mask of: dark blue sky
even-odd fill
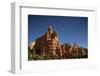
[[[82,47],[86,47],[87,49],[88,45],[88,18],[86,17],[79,17],[63,16],[51,16],[35,15],[28,15],[28,43],[29,43],[36,40],[36,39],[44,34],[45,34],[45,31],[46,33],[48,29],[48,25],[52,25],[54,30],[57,32],[58,32],[58,34],[59,40],[61,44],[65,43],[69,43],[73,45],[75,41],[77,43]]]

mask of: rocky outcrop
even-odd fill
[[[56,59],[66,59],[81,58],[87,58],[88,56],[88,52],[87,48],[78,47],[80,46],[75,43],[73,46],[68,43],[61,45],[58,39],[58,35],[57,32],[54,31],[51,25],[50,27],[49,25],[48,30],[43,36],[42,36],[36,39],[36,41],[31,43],[28,48],[29,48],[28,51],[28,59],[31,60],[41,60]]]

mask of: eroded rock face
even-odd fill
[[[73,58],[87,58],[87,51],[89,51],[85,48],[78,47],[80,46],[75,43],[73,46],[68,43],[61,45],[58,39],[58,35],[57,32],[54,31],[51,25],[50,27],[49,25],[48,30],[43,36],[42,36],[36,39],[36,41],[31,43],[29,46],[29,47],[31,51],[32,52],[28,54],[30,54],[29,57],[29,61],[30,59],[30,55],[31,55],[31,59],[35,60],[39,60],[40,59],[40,60],[53,59],[58,59]],[[38,57],[39,59],[37,59]]]
[[[62,50],[58,40],[58,36],[56,32],[54,31],[53,30],[51,26],[49,26],[48,30],[45,34],[45,35],[42,36],[37,39],[36,42],[35,46],[36,54],[40,55],[45,55],[43,54],[44,52],[46,57],[48,54],[50,57],[54,59],[55,58],[56,58],[58,52],[61,52],[61,50]],[[61,54],[62,53],[60,53],[60,54]]]

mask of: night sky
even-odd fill
[[[79,46],[87,48],[88,46],[88,17],[79,17],[63,16],[51,16],[35,15],[28,15],[28,44],[32,42],[33,41],[34,41],[39,37],[43,35],[47,32],[49,24],[50,26],[51,24],[55,32],[56,31],[58,33],[58,37],[61,44],[68,43],[70,43],[72,45],[75,43],[77,43]]]

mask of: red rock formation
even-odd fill
[[[87,49],[85,48],[81,48],[76,44],[75,43],[72,47],[70,44],[65,44],[61,45],[58,39],[58,37],[57,32],[54,31],[51,25],[50,27],[49,25],[48,30],[48,31],[42,36],[36,39],[34,47],[34,50],[30,50],[32,51],[30,52],[35,51],[32,53],[33,57],[34,60],[34,56],[33,53],[34,53],[38,56],[43,57],[43,59],[46,59],[45,57],[47,57],[47,59],[59,59],[70,58],[87,58]]]
[[[55,59],[59,53],[60,57],[62,53],[62,50],[58,40],[57,32],[56,34],[55,30],[54,32],[51,26],[49,26],[48,30],[45,35],[44,35],[40,37],[36,40],[35,49],[37,54],[42,55],[46,55],[44,56],[48,55],[52,58]]]

